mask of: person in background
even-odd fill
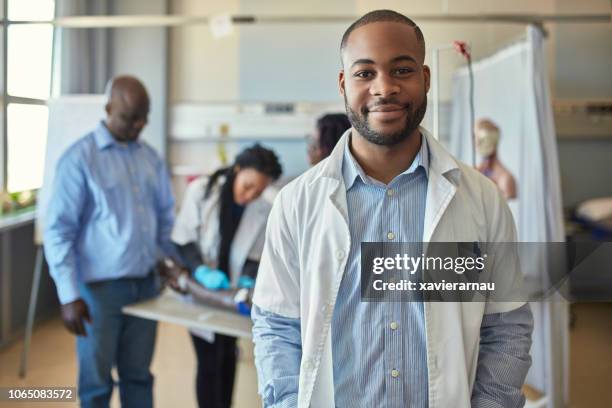
[[[313,133],[306,136],[307,150],[308,163],[312,166],[316,165],[330,154],[337,142],[345,131],[351,126],[346,115],[342,113],[333,113],[331,114],[326,114],[317,119],[316,125]],[[264,197],[269,203],[273,203],[274,199],[280,190],[287,184],[293,180],[296,176],[288,176],[279,180],[267,189],[264,193]]]
[[[191,182],[188,186],[172,233],[172,237],[185,266],[192,274],[188,281],[177,276],[172,286],[197,298],[198,292],[193,290],[195,281],[209,290],[222,290],[239,287],[249,288],[253,287],[259,260],[263,247],[265,227],[270,207],[269,202],[258,198],[269,184],[280,177],[282,168],[274,152],[256,144],[240,153],[230,167],[219,169],[210,176],[201,177]],[[203,331],[192,330],[192,339],[197,358],[196,392],[199,408],[229,408],[231,404],[236,366],[236,338]]]
[[[314,166],[329,155],[344,132],[351,127],[351,125],[345,113],[333,113],[323,115],[317,120],[315,130],[313,134],[308,136],[308,141],[307,152],[310,165]]]
[[[501,191],[507,200],[517,198],[517,189],[515,180],[512,174],[500,161],[498,155],[498,148],[500,137],[500,129],[495,123],[488,119],[481,119],[476,122],[474,130],[476,149],[481,159],[481,163],[477,167],[479,171],[494,182]]]
[[[140,80],[130,76],[120,76],[111,80],[107,89],[106,118],[91,132],[69,147],[59,160],[44,231],[44,249],[51,275],[56,283],[64,325],[76,336],[79,371],[78,392],[82,407],[108,407],[113,389],[112,366],[117,368],[121,404],[125,407],[153,407],[153,377],[149,369],[153,354],[156,336],[156,322],[122,314],[122,307],[157,295],[159,290],[153,269],[160,255],[175,255],[170,239],[174,216],[174,201],[167,169],[163,161],[150,146],[139,138],[149,115],[149,95]]]

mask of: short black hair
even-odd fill
[[[340,49],[341,53],[345,48],[351,33],[358,28],[371,23],[382,22],[393,22],[405,24],[413,28],[418,42],[422,49],[423,57],[425,56],[425,42],[423,34],[418,25],[412,20],[404,15],[392,10],[384,9],[379,10],[375,10],[367,13],[351,24],[344,33],[342,37]]]
[[[317,120],[316,126],[319,132],[319,141],[318,139],[319,147],[325,156],[328,156],[334,148],[338,141],[347,129],[351,128],[351,125],[346,114],[342,113],[332,113],[324,115]]]

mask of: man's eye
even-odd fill
[[[372,72],[368,71],[360,71],[356,73],[355,72],[354,76],[360,78],[365,79],[370,78],[373,74]]]
[[[412,68],[400,68],[395,70],[396,74],[401,75],[406,75],[414,72],[416,71]]]

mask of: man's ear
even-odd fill
[[[425,65],[423,65],[423,74],[424,76],[425,90],[427,94],[430,89],[430,80],[431,74],[429,66]]]
[[[111,111],[111,104],[109,103],[108,102],[105,106],[105,112],[108,114],[106,115],[110,115]]]
[[[339,75],[339,80],[338,78],[339,83],[339,87],[340,95],[344,97],[345,95],[345,79],[344,70],[340,70]]]

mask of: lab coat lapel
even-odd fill
[[[330,155],[321,168],[319,175],[315,178],[315,182],[319,182],[323,179],[330,183],[328,188],[330,192],[329,197],[333,206],[338,210],[345,224],[343,227],[342,233],[350,237],[350,232],[348,229],[349,222],[348,215],[348,208],[346,196],[346,188],[343,181],[342,167],[345,145],[352,129],[348,129],[339,140]]]
[[[443,215],[450,203],[456,192],[456,186],[445,176],[449,173],[458,169],[458,165],[455,159],[448,153],[441,146],[425,129],[421,128],[421,132],[424,136],[428,144],[429,156],[429,174],[424,225],[423,241],[426,242],[430,241]]]
[[[456,187],[442,175],[435,172],[430,172],[430,176],[428,184],[424,225],[423,242],[429,242],[441,218],[453,197],[456,191]]]

